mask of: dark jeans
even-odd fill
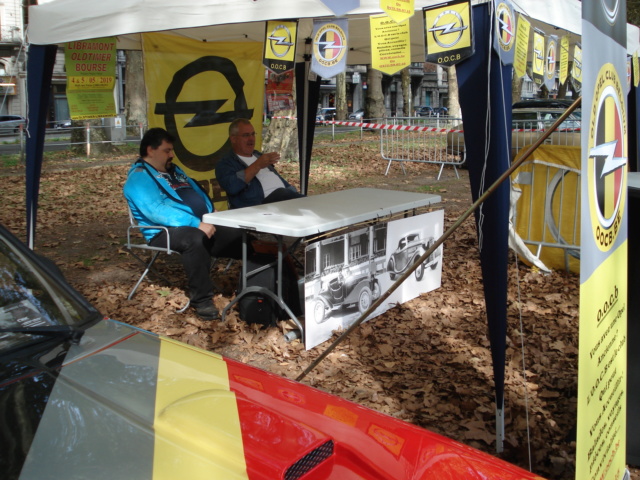
[[[181,258],[188,280],[189,294],[191,305],[195,307],[211,302],[213,295],[213,283],[210,276],[211,257],[218,257],[242,259],[242,233],[239,229],[217,226],[215,234],[209,239],[200,229],[193,227],[169,227],[170,249],[181,253]],[[149,241],[149,245],[157,247],[166,247],[166,235],[163,230]]]
[[[296,198],[300,198],[305,196],[292,189],[282,187],[275,190],[271,193],[264,199],[263,204],[272,203]]]

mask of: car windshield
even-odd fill
[[[53,332],[63,334],[71,332],[71,328],[93,317],[96,312],[90,310],[71,295],[42,268],[20,250],[0,236],[0,330],[0,354],[44,339]],[[34,333],[27,333],[28,329]]]

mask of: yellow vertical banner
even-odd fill
[[[516,42],[514,58],[514,64],[513,64],[515,73],[518,78],[523,77],[526,73],[526,69],[528,58],[528,47],[530,35],[530,23],[523,15],[519,15],[517,20],[516,37]]]
[[[411,59],[410,44],[410,32],[408,20],[398,23],[386,15],[382,14],[370,16],[370,28],[372,55],[372,68],[387,74],[392,75],[410,64]]]
[[[144,70],[147,94],[149,127],[163,127],[175,137],[174,147],[177,163],[181,165],[189,175],[198,181],[214,200],[218,209],[226,208],[225,198],[215,179],[215,165],[220,157],[230,148],[228,133],[229,124],[236,118],[247,118],[251,120],[257,133],[256,148],[260,148],[264,90],[263,44],[258,42],[204,42],[158,33],[143,34]]]
[[[114,37],[108,37],[82,41],[68,42],[65,46],[65,67],[67,75],[67,97],[71,118],[75,120],[110,117],[116,117],[116,110],[114,94],[116,55],[116,41]]]
[[[560,84],[564,84],[568,77],[569,53],[570,43],[570,39],[568,35],[566,35],[561,38],[560,45],[560,59],[559,80]]]
[[[582,84],[582,50],[580,45],[576,44],[574,47],[574,55],[573,66],[571,75],[574,80]]]
[[[633,83],[634,87],[638,87],[638,86],[640,82],[640,67],[638,57],[638,53],[637,51],[633,53],[632,61],[633,79]]]
[[[380,0],[380,8],[390,17],[395,21],[399,23],[409,19],[410,17],[414,15],[414,0]]]
[[[533,51],[532,70],[534,82],[539,86],[544,83],[545,61],[545,39],[543,33],[534,29],[533,38]]]

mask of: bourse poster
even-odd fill
[[[352,324],[415,262],[443,233],[444,211],[440,210],[420,215],[364,227],[354,231],[308,244],[305,251],[305,346],[308,350],[330,338],[333,331],[346,329]],[[373,318],[399,304],[440,287],[441,281],[443,248],[442,244],[375,311],[366,320]]]

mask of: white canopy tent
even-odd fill
[[[264,21],[288,18],[300,19],[298,40],[312,36],[313,18],[334,17],[333,12],[319,0],[211,0],[183,3],[172,0],[125,0],[115,1],[93,0],[40,0],[40,5],[29,8],[28,42],[37,45],[60,44],[71,41],[113,36],[117,37],[119,49],[141,49],[140,33],[160,31],[204,41],[264,41]],[[562,35],[566,32],[579,36],[581,32],[581,2],[577,0],[515,0],[514,7],[529,18],[533,25],[549,33]],[[349,64],[371,64],[369,15],[382,13],[379,0],[361,0],[361,6],[348,13],[349,23]],[[418,13],[411,18],[411,47],[412,61],[419,62],[424,61],[424,32],[422,16]],[[628,25],[628,50],[631,55],[640,49],[640,35],[638,27]],[[416,10],[443,2],[440,0],[415,0]],[[299,60],[302,60],[303,49],[298,49]],[[483,3],[487,0],[474,0],[472,4]]]

